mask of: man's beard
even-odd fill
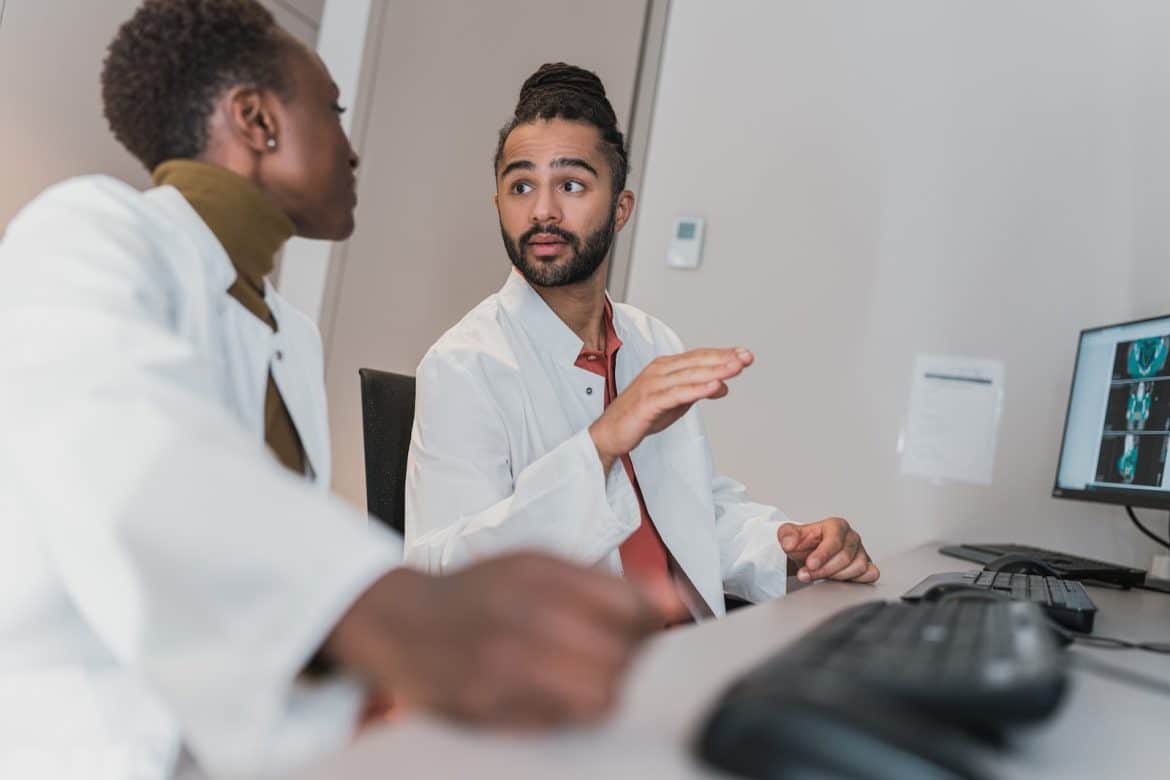
[[[507,252],[513,264],[530,284],[543,287],[556,287],[574,284],[590,279],[607,256],[614,238],[616,223],[616,207],[611,209],[606,225],[591,234],[582,242],[578,236],[553,224],[533,226],[514,242],[501,223],[501,232]],[[526,250],[531,239],[538,234],[553,235],[565,241],[572,254],[566,263],[543,262],[526,258]]]

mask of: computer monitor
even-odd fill
[[[1167,447],[1170,440],[1170,315],[1161,317],[1084,330],[1080,337],[1053,496],[1170,510],[1170,466]]]

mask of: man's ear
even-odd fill
[[[266,153],[274,150],[279,142],[279,130],[274,112],[269,109],[262,93],[253,87],[235,86],[224,97],[224,105],[231,134],[256,153]]]
[[[621,231],[632,215],[635,203],[635,195],[629,190],[623,190],[618,197],[615,212],[615,231]]]

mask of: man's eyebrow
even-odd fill
[[[532,170],[536,167],[531,161],[525,160],[518,160],[510,163],[503,169],[500,175],[501,178],[505,178],[510,173],[515,170]]]
[[[552,161],[550,167],[555,168],[575,167],[584,169],[591,173],[594,177],[600,177],[594,167],[584,160],[579,158],[557,158]]]

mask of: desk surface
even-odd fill
[[[938,544],[931,543],[883,561],[881,580],[874,587],[827,582],[801,588],[781,599],[737,611],[722,620],[670,631],[652,641],[633,668],[618,712],[601,727],[525,736],[474,731],[418,716],[367,733],[347,749],[294,776],[298,780],[402,777],[549,778],[646,777],[659,779],[719,777],[690,756],[690,742],[706,709],[731,680],[841,607],[876,598],[895,599],[930,573],[975,568],[970,564],[937,554]],[[1076,655],[1070,689],[1057,717],[1016,737],[1007,752],[987,754],[991,771],[1004,778],[1166,777],[1170,763],[1170,657],[1143,652],[1075,646],[1069,651]],[[1104,636],[1165,641],[1170,638],[1170,594],[1088,588],[1099,609],[1094,632]]]

